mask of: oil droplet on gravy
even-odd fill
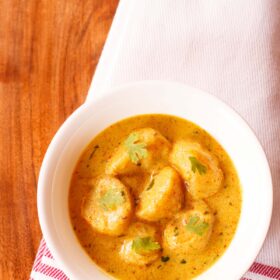
[[[214,264],[225,251],[233,238],[239,219],[241,208],[241,189],[238,176],[231,160],[223,148],[206,132],[195,124],[173,116],[163,115],[141,115],[126,119],[112,125],[96,136],[83,152],[74,171],[69,193],[69,209],[73,227],[82,246],[97,265],[115,278],[125,280],[138,279],[147,279],[184,280],[191,279],[200,274]],[[187,138],[200,143],[218,157],[224,176],[223,186],[219,192],[205,200],[214,213],[215,221],[212,234],[208,245],[204,251],[191,255],[168,252],[169,261],[163,262],[160,258],[149,266],[142,267],[124,263],[117,253],[124,239],[123,237],[110,237],[94,232],[81,216],[81,204],[83,198],[89,190],[88,180],[104,173],[106,162],[115,149],[127,136],[133,129],[149,127],[156,129],[170,141]],[[165,256],[164,250],[161,256]]]

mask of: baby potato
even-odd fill
[[[130,158],[126,147],[123,142],[115,151],[112,156],[108,161],[106,165],[105,172],[107,174],[115,176],[118,175],[131,175],[136,174],[141,172],[139,165],[133,163]]]
[[[192,197],[196,199],[203,199],[215,194],[220,188],[222,184],[223,180],[223,173],[219,165],[218,159],[212,154],[208,151],[203,148],[200,144],[187,141],[183,140],[178,140],[180,141],[175,142],[169,158],[172,165],[176,168],[183,178],[187,184],[187,188]]]
[[[175,218],[168,223],[163,233],[163,244],[166,249],[177,251],[179,253],[192,253],[202,251],[207,245],[212,232],[213,225],[214,221],[214,217],[210,209],[206,203],[202,201],[196,201],[193,205],[193,209],[182,212],[176,215]]]
[[[117,179],[109,175],[105,175],[94,181],[92,188],[84,199],[82,204],[81,213],[84,218],[91,226],[94,230],[100,233],[112,236],[117,236],[124,233],[128,226],[132,215],[132,208],[133,208],[131,196],[126,186]]]
[[[184,198],[183,188],[181,179],[179,175],[172,167],[166,167],[161,169],[157,175],[152,176],[145,186],[143,191],[140,195],[139,203],[136,212],[136,216],[141,219],[149,221],[157,221],[164,218],[170,218],[180,210],[182,206]]]
[[[134,264],[141,266],[149,264],[155,261],[159,256],[161,247],[158,241],[158,235],[155,228],[153,226],[138,222],[136,222],[130,226],[128,231],[127,236],[122,245],[119,253],[121,258],[127,263]]]
[[[156,130],[151,128],[141,128],[143,129],[138,129],[129,134],[125,141],[117,148],[115,152],[109,160],[106,166],[106,174],[116,175],[131,174],[140,172],[140,166],[142,171],[152,172],[152,170],[158,169],[166,165],[171,147],[169,141]]]

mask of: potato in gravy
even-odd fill
[[[115,279],[128,280],[137,279],[146,280],[184,280],[191,279],[208,269],[227,249],[235,233],[238,224],[241,208],[241,188],[237,174],[231,159],[217,141],[201,128],[190,122],[174,116],[154,114],[152,115],[140,115],[123,120],[110,126],[95,137],[82,154],[73,173],[69,194],[69,209],[73,228],[80,243],[92,260],[105,272]]]

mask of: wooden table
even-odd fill
[[[84,101],[116,8],[119,0],[1,0],[0,5],[0,121],[0,269],[0,279],[28,279],[41,237],[40,229],[37,216],[36,193],[38,175],[43,157],[47,147],[55,133],[64,120]]]

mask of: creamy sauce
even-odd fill
[[[109,127],[95,137],[82,154],[74,171],[69,194],[69,209],[73,227],[82,246],[95,263],[114,278],[126,280],[130,279],[146,279],[185,280],[193,278],[209,268],[225,251],[233,238],[239,219],[241,207],[241,189],[237,173],[229,157],[223,148],[206,132],[195,124],[173,116],[163,115],[142,115],[126,119]],[[171,142],[180,139],[190,139],[201,144],[218,158],[224,175],[224,182],[220,191],[205,200],[214,213],[215,221],[212,234],[208,245],[203,252],[187,255],[174,253],[170,251],[163,251],[161,256],[168,256],[169,260],[165,262],[160,258],[148,266],[139,266],[125,263],[119,256],[119,249],[125,237],[110,237],[95,232],[81,215],[81,205],[83,197],[88,193],[90,187],[89,180],[104,173],[105,164],[115,149],[127,136],[133,129],[148,127],[156,129]],[[151,223],[162,228],[163,224]]]

